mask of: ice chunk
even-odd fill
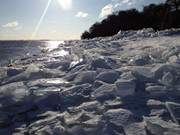
[[[170,56],[168,60],[169,62],[170,63],[176,63],[180,64],[180,58],[179,58],[176,56],[171,56],[171,58]]]
[[[147,135],[146,130],[144,126],[144,123],[142,122],[140,123],[133,123],[129,125],[127,125],[124,129],[126,134],[129,135]]]
[[[0,68],[0,80],[6,77],[7,77],[7,70],[4,68]]]
[[[166,102],[165,104],[171,116],[173,121],[177,124],[180,124],[180,104],[172,102]]]
[[[9,77],[17,75],[23,72],[23,69],[19,68],[10,68],[7,70],[7,74]]]
[[[153,75],[151,71],[151,67],[135,67],[133,68],[132,69],[132,73],[136,78],[138,81],[145,82],[152,81],[153,79]]]
[[[152,37],[157,36],[157,33],[151,28],[148,28],[140,30],[137,31],[133,30],[123,31],[119,31],[118,34],[113,37],[120,38],[121,38],[124,39],[122,38],[134,39],[142,37],[142,38],[147,37]]]
[[[121,79],[126,80],[136,80],[136,79],[132,72],[130,71],[122,71],[120,69],[120,72],[122,72],[121,76],[120,77]]]
[[[95,69],[100,68],[111,69],[110,65],[105,61],[107,60],[100,58],[98,58],[93,60],[92,59],[91,66],[94,70]]]
[[[151,86],[147,86],[146,88],[146,92],[149,92],[151,96],[159,97],[165,95],[167,92],[167,90],[165,86],[157,85],[153,85]]]
[[[59,109],[61,102],[60,91],[62,90],[59,88],[51,87],[47,87],[49,88],[41,89],[34,90],[32,94],[31,95],[32,99],[31,99],[34,105],[36,105],[36,107],[37,107],[41,110],[45,110],[46,108],[50,108]]]
[[[174,80],[175,81],[176,78],[179,73],[180,70],[179,67],[174,66],[176,65],[163,64],[159,64],[157,65],[153,68],[152,69],[151,71],[154,77],[154,79],[159,80],[157,81],[162,80],[163,76],[164,77],[164,81],[166,80],[167,82],[167,77],[169,76],[171,80],[172,81]],[[172,83],[174,82],[172,82],[170,82]]]
[[[82,112],[73,113],[69,114],[71,113],[66,113],[64,116],[64,120],[67,125],[76,124],[81,123],[79,122],[84,122],[93,118],[94,117],[96,116],[91,114],[93,113],[91,113],[84,111],[80,111]]]
[[[104,105],[106,109],[116,109],[121,108],[122,105],[123,107],[123,103],[119,97],[117,97],[117,98],[113,100],[109,100],[105,101]]]
[[[67,60],[68,61],[54,61],[48,62],[46,63],[46,67],[52,69],[56,69],[57,68],[63,70],[68,70],[69,67],[71,62]]]
[[[71,111],[80,111],[84,110],[85,111],[92,112],[100,110],[102,106],[101,105],[98,101],[93,101],[89,102],[85,102],[81,104],[81,105],[77,107],[72,107],[68,109]]]
[[[61,50],[57,51],[57,50],[53,52],[51,52],[50,56],[53,57],[65,57],[65,56],[69,55],[69,52],[65,50]]]
[[[102,81],[96,80],[93,85],[94,85],[95,88],[97,88],[103,85],[103,84],[107,84],[106,83]]]
[[[173,73],[168,72],[164,73],[164,74],[161,81],[164,85],[170,86],[174,84],[173,83],[175,82],[175,79],[173,75],[171,74]]]
[[[165,105],[163,102],[162,102],[158,100],[150,99],[147,101],[147,106],[152,109],[161,109],[166,106]]]
[[[36,77],[40,74],[36,74],[40,71],[39,67],[36,67],[38,66],[31,64],[33,65],[28,66],[26,70],[25,71],[21,73],[16,75],[9,78],[3,82],[5,84],[14,82],[23,81],[28,79],[33,76],[33,77],[37,76]]]
[[[18,102],[23,101],[28,94],[27,88],[24,84],[23,82],[18,82],[9,84],[1,86],[0,87],[0,98],[1,104],[4,106],[2,107],[14,104]]]
[[[63,105],[63,104],[68,106],[69,105],[71,106],[75,104],[75,105],[81,103],[87,99],[88,99],[90,94],[92,91],[92,86],[89,84],[84,84],[80,85],[77,85],[64,90],[60,92],[61,101],[62,105]]]
[[[33,64],[32,64],[28,66],[25,72],[28,74],[33,73],[39,72],[40,70],[41,69],[37,66]]]
[[[166,48],[168,49],[167,50],[163,52],[162,56],[166,59],[170,58],[169,57],[178,55],[178,54],[180,51],[180,47],[178,46],[170,46]]]
[[[90,83],[90,84],[94,82],[96,77],[96,72],[94,71],[84,71],[79,73],[78,73],[74,81],[75,83],[80,84]]]
[[[106,72],[101,72],[96,78],[96,80],[98,80],[108,83],[113,83],[119,78],[119,74],[117,72],[112,70],[113,71],[106,71],[108,72],[104,71]]]
[[[64,75],[61,71],[53,69],[41,69],[35,66],[35,67],[33,66],[31,66],[27,68],[27,70],[19,74],[6,79],[3,83],[4,84],[15,82],[20,81],[24,81],[36,79],[45,78],[53,78],[62,77],[60,76]]]
[[[33,81],[28,82],[27,85],[27,86],[32,87],[39,86],[40,87],[44,87],[59,86],[64,85],[70,83],[61,78],[51,78],[49,79],[40,79]]]
[[[84,122],[82,122],[84,126],[85,126],[89,127],[86,129],[88,130],[93,134],[98,132],[100,126],[101,120],[101,115],[94,115],[91,119]],[[88,129],[91,128],[90,130]]]
[[[113,123],[117,126],[121,126],[126,127],[127,125],[135,122],[135,118],[133,114],[133,113],[128,110],[122,109],[110,109],[112,110],[108,110],[108,111],[104,113],[105,120],[106,119],[112,123]]]
[[[74,113],[68,114],[70,113],[65,113],[64,117],[64,121],[67,126],[68,126],[67,131],[68,134],[79,135],[85,135],[86,133],[91,134],[93,134],[98,133],[99,127],[99,125],[101,121],[101,115],[95,115],[95,114],[83,111],[79,112],[81,113]],[[73,126],[70,125],[75,125]]]
[[[132,65],[143,66],[147,64],[149,64],[150,58],[148,55],[138,55],[136,56],[132,59],[131,59],[129,63]]]
[[[83,63],[83,59],[81,57],[80,59],[72,61],[69,67],[70,69],[75,67]]]
[[[167,122],[165,121],[160,118],[155,116],[156,117],[146,117],[144,118],[147,130],[152,134],[155,135],[179,135],[180,133],[180,126],[175,124],[176,123],[169,122],[171,121]]]
[[[92,97],[94,97],[98,100],[105,100],[110,99],[114,97],[115,97],[115,85],[113,84],[105,84],[101,86],[92,92]]]
[[[47,111],[48,112],[46,112],[42,114],[37,116],[38,117],[44,117],[44,119],[33,122],[29,125],[28,130],[29,128],[28,133],[31,134],[35,134],[39,135],[48,134],[64,134],[65,129],[62,125],[62,123],[59,119],[63,118],[62,117],[59,113]]]
[[[136,83],[134,81],[128,80],[117,80],[115,84],[116,84],[117,89],[116,90],[118,96],[122,97],[131,96],[135,94]]]
[[[137,32],[137,36],[139,37],[143,36],[141,37],[154,37],[152,36],[156,34],[153,28],[145,28],[141,30],[138,30]]]

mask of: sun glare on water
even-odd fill
[[[48,55],[54,57],[66,57],[64,56],[69,55],[69,51],[65,50],[64,49],[59,47],[61,45],[65,44],[65,42],[63,41],[47,41],[44,48],[41,48],[48,51],[48,52],[52,52]]]
[[[64,44],[64,41],[47,41],[46,48],[47,49],[50,51],[55,50],[53,49],[57,49],[60,44]]]

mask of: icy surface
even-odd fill
[[[144,29],[137,31],[121,31],[113,37],[97,38],[90,40],[68,41],[53,45],[42,51],[39,55],[22,59],[18,59],[6,67],[0,67],[0,134],[5,135],[104,135],[179,135],[180,133],[180,73],[180,29],[174,29],[156,32],[151,29]]]

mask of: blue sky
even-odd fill
[[[82,32],[87,29],[94,23],[101,20],[114,11],[119,10],[123,10],[131,8],[136,8],[141,10],[143,6],[152,3],[157,3],[162,2],[165,0],[1,0],[0,3],[0,40],[17,40],[40,39],[64,40],[75,39],[79,39]],[[40,18],[42,18],[41,22],[37,28],[37,26],[40,21]],[[48,11],[44,12],[45,11],[46,6]],[[47,7],[48,1],[49,1],[49,6]],[[42,17],[43,13],[45,17]]]

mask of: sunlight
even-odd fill
[[[72,0],[58,0],[59,3],[61,7],[65,10],[67,10],[71,8],[72,6]]]
[[[47,41],[46,49],[48,49],[48,51],[53,51],[51,50],[57,49],[60,44],[64,44],[64,41]]]
[[[65,49],[65,51],[63,48],[59,48],[59,45],[62,45],[66,43],[63,41],[47,41],[47,43],[45,49],[46,50],[49,52],[51,52],[49,55],[49,56],[54,57],[64,57],[68,55],[69,55],[69,51]]]
[[[33,39],[36,35],[42,23],[47,12],[52,0],[48,0],[48,1],[42,15],[41,16],[37,25],[36,26],[36,27],[32,35],[31,39]]]
[[[63,50],[59,50],[61,51],[57,51],[51,54],[50,56],[55,57],[64,57],[68,55],[69,55],[69,51]]]
[[[45,16],[52,1],[53,0],[48,0],[48,1],[42,15],[39,20],[38,24],[37,24],[35,29],[31,37],[32,40],[36,35],[43,21]],[[57,0],[62,8],[65,10],[67,10],[71,8],[72,6],[72,0]]]

